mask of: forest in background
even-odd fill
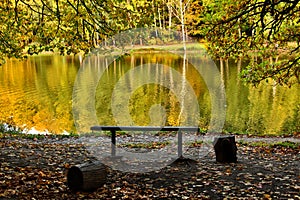
[[[101,44],[107,39],[123,31],[139,28],[153,28],[154,32],[142,35],[133,35],[132,42],[138,44],[151,43],[153,38],[156,43],[159,36],[155,30],[160,29],[167,33],[176,30],[180,31],[183,42],[187,42],[187,35],[205,43],[210,54],[216,58],[229,58],[250,57],[254,58],[247,68],[241,72],[241,76],[244,80],[256,84],[271,77],[276,83],[290,86],[295,83],[299,83],[300,61],[299,53],[300,5],[297,0],[243,0],[239,1],[227,0],[157,0],[153,1],[147,0],[106,0],[102,1],[92,0],[87,1],[81,0],[68,0],[64,1],[56,0],[5,0],[0,2],[0,56],[3,63],[5,58],[15,57],[20,58],[44,52],[53,51],[63,54],[76,54],[80,52],[87,53]],[[268,63],[269,57],[277,57],[284,54],[276,63]],[[161,39],[161,44],[172,43],[172,36]]]

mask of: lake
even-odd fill
[[[198,125],[204,131],[212,128],[214,121],[224,115],[224,121],[223,131],[227,132],[257,134],[276,134],[280,133],[289,134],[300,131],[300,85],[295,85],[290,88],[270,83],[262,83],[257,87],[247,85],[237,77],[239,73],[247,63],[242,61],[238,62],[219,60],[215,62],[219,75],[210,72],[211,69],[208,64],[211,60],[205,55],[199,59],[194,59],[190,57],[184,62],[185,58],[175,53],[150,51],[125,56],[117,59],[109,59],[104,56],[91,56],[84,60],[80,57],[49,55],[34,56],[24,61],[8,60],[0,69],[0,122],[17,126],[23,129],[34,129],[53,133],[72,132],[80,131],[92,124],[111,125],[166,125],[170,126],[185,125]],[[213,90],[209,85],[208,81],[217,84],[224,84],[224,101],[221,105],[225,112],[217,113],[212,100],[214,95]],[[90,115],[96,119],[90,120]],[[201,70],[193,65],[200,66]]]

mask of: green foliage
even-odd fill
[[[214,57],[221,58],[257,57],[264,62],[251,63],[242,73],[241,77],[248,82],[256,84],[271,77],[279,84],[289,85],[300,82],[300,58],[299,54],[300,34],[300,4],[296,1],[280,0],[276,1],[262,0],[243,0],[239,1],[227,0],[192,0],[188,1],[180,0],[106,0],[102,1],[92,0],[61,1],[47,0],[36,1],[32,0],[19,0],[15,1],[3,0],[0,4],[0,54],[1,64],[5,58],[15,57],[20,58],[44,52],[57,52],[61,54],[76,54],[80,52],[87,53],[111,36],[126,30],[143,27],[147,28],[154,27],[153,37],[148,35],[129,35],[123,39],[130,40],[133,44],[146,45],[145,41],[157,44],[164,44],[171,41],[174,36],[170,35],[170,40],[156,40],[160,37],[156,30],[171,32],[170,28],[180,30],[183,25],[190,36],[205,39],[208,49]],[[264,60],[284,54],[289,55],[280,62],[272,63]],[[104,45],[114,45],[114,39]],[[178,5],[183,5],[183,11],[178,10]],[[183,13],[183,18],[178,17]]]
[[[128,143],[120,144],[119,146],[130,148],[139,148],[154,149],[158,149],[163,148],[171,143],[169,142],[171,141],[165,141],[161,142],[156,142],[140,143]]]
[[[299,143],[296,143],[288,141],[282,141],[284,142],[279,142],[271,144],[272,147],[282,147],[286,148],[299,149],[300,145]]]
[[[13,125],[9,125],[5,123],[0,123],[0,133],[4,133],[15,134],[21,134],[22,132],[22,130],[18,128],[19,127]]]
[[[294,134],[300,133],[300,103],[298,102],[299,104],[295,107],[295,111],[292,117],[291,115],[289,118],[284,124],[282,128],[282,132],[287,133],[285,132],[296,133]]]
[[[28,55],[38,54],[45,51],[54,51],[63,54],[75,54],[81,52],[88,53],[90,49],[95,47],[108,36],[113,35],[119,31],[138,27],[143,25],[149,23],[149,16],[140,14],[141,12],[148,11],[150,6],[150,1],[133,1],[129,4],[128,1],[117,1],[113,0],[97,1],[93,0],[87,1],[80,0],[74,1],[56,1],[52,0],[30,1],[25,0],[11,1],[5,0],[0,3],[0,24],[1,28],[0,33],[0,55],[2,59],[12,57],[22,58]]]
[[[268,147],[273,148],[280,147],[285,148],[298,149],[300,148],[300,144],[298,143],[287,141],[273,142],[269,143],[261,141],[255,142],[251,142],[239,141],[238,143],[242,145],[246,145],[254,147]]]
[[[252,63],[242,72],[241,77],[247,81],[256,84],[266,79],[271,77],[279,84],[289,85],[300,82],[300,61],[299,49],[300,11],[300,4],[296,1],[287,1],[283,0],[275,1],[258,1],[254,0],[230,1],[221,0],[213,3],[210,1],[206,1],[204,13],[205,25],[201,26],[204,35],[209,43],[208,48],[213,56],[222,58],[235,57],[252,57],[258,58],[258,62]],[[279,62],[275,63],[268,62],[270,57],[277,57],[284,54],[289,56]]]
[[[205,142],[201,140],[197,140],[192,142],[187,142],[186,146],[187,145],[189,147],[199,147]]]

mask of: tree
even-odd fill
[[[225,58],[234,56],[239,57],[243,56],[250,57],[257,57],[257,59],[253,59],[247,68],[240,75],[247,81],[256,84],[264,80],[270,80],[267,78],[272,78],[278,84],[285,84],[290,85],[294,83],[300,83],[300,57],[299,53],[300,27],[300,3],[296,0],[245,0],[237,1],[220,0],[218,1],[205,1],[205,11],[204,16],[205,25],[200,26],[209,44],[209,49],[215,56]],[[276,58],[284,53],[287,57],[283,57],[277,62],[269,62],[271,56]]]
[[[44,51],[57,51],[63,54],[77,53],[81,51],[87,53],[92,48],[96,46],[107,37],[115,34],[123,30],[134,28],[149,24],[151,19],[146,13],[151,5],[151,1],[137,1],[133,0],[129,1],[109,0],[100,1],[96,0],[68,0],[64,1],[54,0],[5,0],[0,2],[0,55],[2,60],[6,57],[15,57],[20,58],[27,55],[38,54]],[[142,11],[145,15],[141,15]]]
[[[184,46],[184,50],[186,50],[186,38],[187,40],[185,26],[186,25],[185,20],[186,22],[186,15],[188,8],[190,0],[172,0],[169,2],[169,6],[171,6],[171,9],[170,9],[175,17],[179,20],[181,29],[182,37],[182,41]]]
[[[202,0],[191,0],[190,3],[190,5],[187,12],[186,17],[187,34],[192,37],[199,38],[197,39],[202,39],[204,38],[203,31],[198,27],[200,26],[204,23],[203,18],[204,18],[203,16],[204,8]]]
[[[111,23],[107,18],[108,12],[106,9],[108,2],[89,1],[88,3],[82,0],[69,1],[47,0],[16,0],[14,1],[6,0],[0,3],[1,22],[1,37],[0,39],[2,44],[1,49],[1,57],[22,57],[25,51],[30,55],[39,53],[43,51],[52,51],[56,49],[62,53],[76,53],[81,50],[86,51],[91,47],[96,36],[102,37],[96,34],[104,35],[111,31],[110,27]]]
[[[46,51],[57,51],[63,54],[75,54],[81,51],[87,53],[107,38],[125,30],[143,27],[151,27],[155,25],[161,27],[180,28],[185,44],[186,34],[205,39],[209,50],[214,57],[222,58],[235,57],[250,57],[251,61],[247,69],[241,72],[241,76],[248,82],[256,83],[271,78],[277,83],[289,85],[300,82],[300,58],[299,54],[300,46],[300,3],[296,0],[208,0],[105,0],[101,1],[95,0],[67,0],[63,1],[57,0],[1,0],[0,5],[0,61],[9,56],[19,58],[29,55],[36,54]],[[283,54],[288,56],[277,59]],[[142,45],[142,36],[138,36]],[[277,63],[270,60],[279,60]],[[149,34],[144,38],[150,38]]]

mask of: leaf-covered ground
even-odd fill
[[[216,163],[213,151],[198,162],[177,162],[158,171],[145,173],[126,173],[109,170],[107,183],[96,191],[92,192],[71,192],[66,184],[66,172],[69,167],[76,164],[88,162],[93,159],[82,144],[74,142],[75,138],[53,138],[53,137],[38,139],[21,138],[16,136],[5,135],[0,138],[0,199],[157,199],[222,199],[226,198],[243,199],[300,199],[300,181],[300,160],[299,145],[292,148],[288,147],[263,145],[259,146],[242,143],[238,143],[238,163],[232,164],[222,164]]]

